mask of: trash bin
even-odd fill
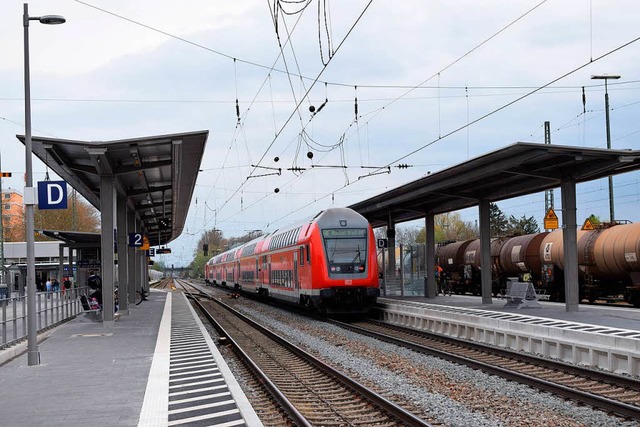
[[[2,283],[1,285],[0,283],[0,300],[7,299],[9,298],[9,290],[7,284]]]

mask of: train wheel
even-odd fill
[[[304,297],[303,298],[303,304],[305,308],[306,309],[310,311],[314,311],[315,309],[314,305],[310,297],[306,296]]]

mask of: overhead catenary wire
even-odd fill
[[[388,166],[399,162],[424,149],[437,143],[458,132],[503,110],[532,95],[542,89],[590,65],[605,58],[618,51],[639,41],[640,37],[637,37],[589,61],[578,66],[532,91],[484,114],[473,120],[446,133],[440,137],[431,141],[385,165],[384,168]],[[328,190],[326,194],[299,208],[291,211],[287,214],[275,220],[269,222],[276,223],[301,210],[333,194],[337,193],[353,183],[348,183],[336,189]],[[368,175],[372,176],[380,170],[377,170]]]
[[[491,36],[487,38],[473,48],[468,51],[460,57],[450,63],[437,73],[438,76],[442,71],[446,70],[476,50],[501,33],[532,12],[546,2],[548,0],[544,0],[522,14],[516,19],[510,22],[510,23],[503,27]],[[393,100],[377,110],[372,118],[370,118],[367,124],[380,112],[403,97],[410,93],[418,87],[432,79],[436,75],[432,75],[432,76],[425,80],[419,85],[413,87],[398,97],[394,98]],[[342,143],[349,128],[355,123],[356,125],[356,131],[358,127],[358,121],[359,113],[358,115],[357,93],[354,104],[354,120],[340,138],[340,143]],[[275,142],[275,141],[279,135],[279,131],[270,145],[267,149],[267,152]],[[241,182],[239,189],[243,187],[246,182],[246,179],[242,184]],[[286,123],[282,128],[283,130],[285,125],[290,121],[292,116],[290,116]],[[348,177],[345,171],[345,181],[348,182]],[[317,81],[322,73],[322,70],[316,80]],[[442,137],[439,131],[439,138],[443,138]],[[354,86],[354,87],[357,92],[357,86]],[[230,197],[232,198],[237,192]],[[258,164],[263,160],[261,159]],[[348,35],[345,36],[345,40]],[[541,90],[538,87],[537,90]],[[309,92],[311,89],[309,87]],[[375,174],[377,172],[372,172]],[[227,202],[225,200],[225,205]]]
[[[297,104],[292,113],[288,117],[278,131],[257,163],[258,166],[264,159],[271,148],[275,143],[278,137],[294,116],[298,110],[301,104],[308,96],[310,92],[326,69],[329,64],[323,66],[319,73],[302,98]],[[374,0],[370,0],[365,6],[362,11],[351,26],[337,47],[335,51],[337,53],[352,32],[355,27],[360,21]],[[246,179],[231,196],[223,203],[222,207],[224,207],[229,201],[232,198],[243,188],[247,181]],[[254,168],[249,175],[250,176],[253,174],[256,168]]]
[[[363,85],[361,86],[365,87],[367,86]],[[275,121],[275,116],[274,118],[274,123]],[[441,87],[444,88],[444,86]],[[422,89],[422,88],[423,87],[419,88]],[[468,126],[467,129],[468,131]],[[468,123],[468,120],[467,121]],[[368,125],[368,122],[367,123]]]
[[[75,2],[104,13],[166,36],[223,57],[253,66],[284,74],[289,74],[287,70],[283,70],[263,64],[235,57],[234,56],[192,41],[186,38],[178,36],[150,25],[100,7],[82,0],[74,0]],[[535,10],[549,0],[543,0],[531,8],[494,34],[444,68],[438,72],[444,71],[470,54]],[[374,85],[359,83],[357,85],[362,88],[403,88],[414,90],[423,86],[432,77],[417,85]],[[319,80],[320,82],[335,86],[353,87],[355,83]],[[311,81],[314,81],[318,79],[291,72],[292,76]],[[310,3],[310,0],[292,1],[275,0],[276,3]],[[299,14],[299,12],[287,13],[291,15]],[[496,85],[496,89],[503,88]],[[524,90],[532,87],[523,87]],[[444,88],[455,88],[453,87],[441,87]],[[454,87],[460,89],[464,87]]]

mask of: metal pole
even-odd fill
[[[24,76],[25,98],[25,160],[26,172],[24,194],[24,198],[26,222],[26,247],[27,257],[26,262],[27,312],[28,334],[28,366],[39,365],[39,357],[37,343],[36,306],[34,238],[34,211],[35,195],[32,178],[32,148],[31,125],[30,88],[29,47],[29,23],[28,4],[25,3],[23,16],[24,38]]]
[[[605,109],[606,125],[606,129],[607,149],[611,149],[610,119],[609,116],[609,99],[608,94],[607,79],[603,79],[605,80]],[[613,182],[613,178],[611,175],[608,177],[609,195],[610,221],[613,223],[615,218],[614,209],[614,203]]]
[[[5,283],[5,268],[4,264],[5,260],[4,255],[4,235],[3,218],[4,196],[2,192],[2,180],[0,177],[0,283]],[[0,171],[2,171],[1,160],[1,153],[0,156]],[[11,289],[8,287],[8,293],[7,297],[9,297]]]
[[[64,17],[51,15],[30,18],[28,12],[28,4],[24,3],[23,23],[24,33],[24,76],[25,98],[25,163],[26,171],[23,198],[25,207],[26,227],[26,236],[27,268],[26,275],[27,299],[28,349],[28,366],[39,365],[39,357],[37,343],[35,271],[34,236],[34,207],[36,199],[36,195],[32,177],[32,147],[31,124],[30,85],[29,50],[29,20],[37,20],[44,24],[61,24],[65,22]]]

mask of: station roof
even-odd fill
[[[126,197],[128,206],[142,222],[152,246],[168,243],[178,237],[183,229],[208,135],[208,131],[191,132],[111,141],[82,141],[40,137],[32,137],[33,152],[58,175],[75,189],[96,208],[100,210],[100,187],[101,175],[114,175],[117,194]],[[24,143],[25,136],[18,134],[18,138]]]
[[[397,223],[423,218],[426,212],[440,214],[478,205],[481,198],[493,202],[547,190],[559,187],[563,180],[572,179],[579,183],[640,169],[640,150],[615,150],[530,143],[516,143],[419,179],[368,199],[349,206],[364,216],[376,227],[387,225],[390,216]]]
[[[96,247],[100,247],[101,243],[101,235],[99,233],[68,231],[52,230],[44,230],[40,229],[36,231],[48,237],[60,240],[71,246],[76,245],[93,245]]]

